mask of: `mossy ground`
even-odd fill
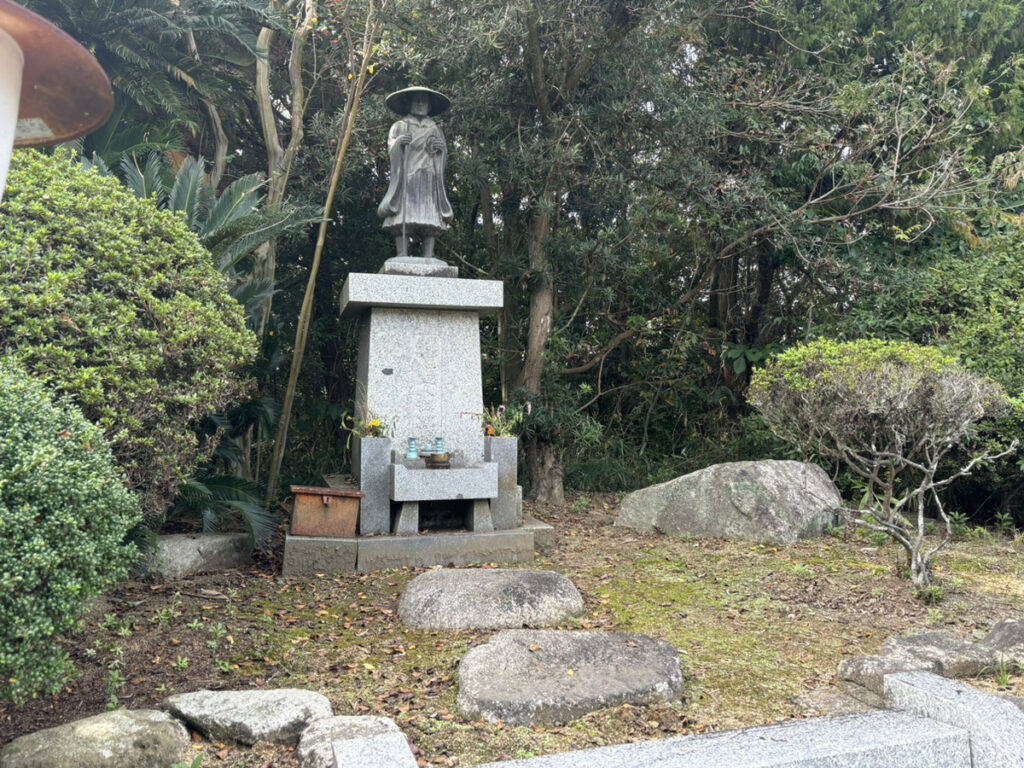
[[[587,613],[564,627],[640,632],[664,639],[678,647],[687,680],[683,700],[667,704],[600,711],[562,727],[539,729],[464,721],[457,709],[457,665],[465,651],[489,638],[489,632],[428,632],[406,629],[397,620],[397,598],[415,572],[407,570],[306,579],[280,579],[272,561],[251,572],[215,575],[163,585],[126,583],[92,611],[84,632],[65,643],[81,674],[62,694],[18,708],[0,704],[0,743],[34,730],[93,714],[114,703],[132,708],[156,707],[166,694],[205,688],[304,687],[327,694],[338,714],[377,714],[394,718],[412,742],[422,766],[462,766],[617,743],[747,726],[821,714],[810,701],[813,695],[834,691],[834,672],[844,656],[876,653],[887,636],[941,628],[976,637],[1002,617],[1019,615],[1024,599],[1024,563],[1018,541],[980,534],[953,544],[937,559],[943,602],[929,606],[913,598],[909,582],[897,576],[897,549],[848,531],[844,538],[829,537],[783,548],[713,540],[679,540],[614,528],[615,498],[595,496],[534,512],[557,528],[559,544],[539,557],[533,567],[554,569],[570,577],[586,597]],[[249,768],[298,765],[293,752],[279,747],[243,748],[197,740],[194,746],[206,767]],[[1024,693],[1024,677],[1010,673],[1001,690]],[[977,684],[996,687],[994,677]]]

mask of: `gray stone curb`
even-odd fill
[[[902,713],[874,712],[862,715],[807,720],[729,732],[623,745],[510,762],[492,763],[477,768],[969,768],[971,763],[969,738],[965,731],[926,719]]]
[[[972,768],[1010,768],[1014,766],[1024,766],[1024,714],[1010,701],[986,694],[953,681],[926,672],[903,672],[887,675],[885,679],[885,697],[891,707],[969,731],[973,758]]]
[[[350,739],[333,743],[335,768],[419,768],[404,733],[389,733],[363,738]]]

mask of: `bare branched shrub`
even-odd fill
[[[1009,403],[999,384],[970,373],[938,350],[913,344],[867,340],[839,344],[822,340],[787,350],[754,375],[748,397],[781,439],[844,465],[863,481],[866,491],[858,507],[846,511],[857,524],[887,534],[904,548],[913,585],[921,592],[931,585],[931,560],[950,538],[952,526],[939,491],[983,462],[1007,455],[1016,449],[1016,441],[1000,450],[978,451],[964,464],[940,477],[941,462],[955,447],[971,444],[977,421],[1005,413]],[[937,540],[926,537],[926,509],[935,513],[940,522]]]

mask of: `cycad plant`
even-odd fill
[[[164,154],[154,151],[147,154],[143,161],[135,152],[123,155],[115,174],[99,156],[83,160],[83,165],[104,175],[117,175],[138,198],[152,198],[158,207],[182,213],[189,228],[212,254],[217,268],[228,278],[232,295],[245,307],[247,319],[251,325],[265,298],[273,292],[273,285],[256,280],[239,266],[243,259],[264,243],[280,235],[296,231],[319,220],[318,212],[312,207],[284,206],[272,212],[262,207],[264,183],[257,173],[236,179],[220,193],[207,182],[205,162],[188,156],[174,172]]]

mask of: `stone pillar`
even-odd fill
[[[517,528],[522,525],[522,511],[521,500],[517,500],[517,482],[518,440],[514,437],[485,437],[485,461],[497,463],[498,467],[498,498],[492,500],[491,508],[494,527],[498,530]]]
[[[358,531],[360,535],[391,533],[391,504],[390,500],[391,482],[391,462],[392,440],[388,438],[353,437],[352,473],[359,481],[360,491],[365,495],[360,504]]]

